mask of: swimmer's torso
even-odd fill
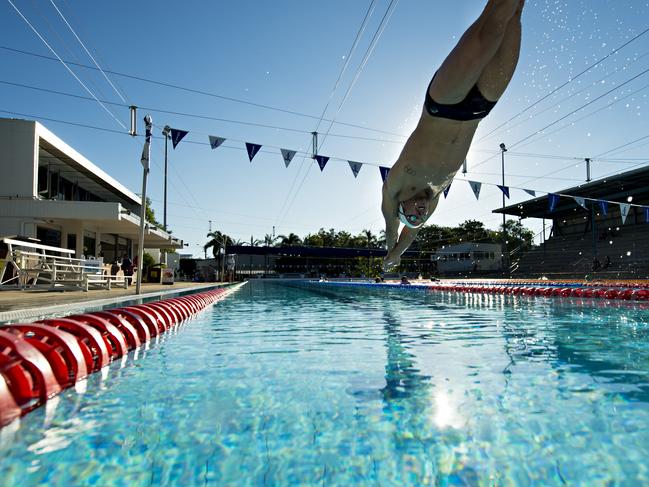
[[[410,137],[393,168],[389,172],[388,181],[389,193],[399,201],[404,201],[425,190],[430,190],[433,195],[437,195],[446,188],[466,157],[474,134],[480,120],[464,121],[457,121],[439,118],[434,118],[424,113],[417,127]]]

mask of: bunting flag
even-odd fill
[[[356,178],[362,167],[362,163],[353,161],[348,161],[350,167],[355,178]]]
[[[211,148],[214,149],[218,148],[226,139],[225,138],[209,135],[209,140]]]
[[[329,160],[329,157],[324,156],[320,155],[315,155],[314,157],[318,164],[322,173],[326,165]]]
[[[294,157],[296,153],[294,150],[280,149],[284,162],[286,167],[288,167]]]
[[[262,146],[258,144],[250,143],[247,142],[245,143],[250,162],[251,162]]]
[[[498,187],[508,199],[510,198],[509,191],[509,187],[505,186],[497,185]]]
[[[626,203],[619,203],[621,216],[622,218],[622,224],[624,225],[630,209],[630,204]]]
[[[188,131],[186,131],[178,129],[171,128],[171,136],[173,148],[175,149],[180,142],[188,133]]]
[[[468,181],[472,189],[477,200],[479,199],[479,196],[481,188],[482,183],[473,181]]]
[[[585,198],[581,197],[573,196],[573,198],[575,201],[576,202],[585,209],[587,209],[585,201]]]
[[[451,184],[453,183],[449,183],[449,185],[445,188],[443,192],[444,196],[445,200],[446,199],[451,187]]]
[[[608,209],[608,202],[604,200],[599,200],[598,202],[602,213],[605,217],[607,215]]]
[[[146,129],[145,138],[145,142],[142,153],[141,159],[141,163],[147,173],[150,165],[150,145],[152,134],[152,120],[150,115],[145,115],[144,120]]]
[[[379,168],[381,176],[383,182],[385,182],[388,176],[390,169],[389,167],[379,166]]]
[[[548,196],[548,204],[549,212],[553,212],[555,210],[559,200],[559,195],[549,193]]]
[[[536,196],[536,191],[527,189],[524,189],[522,190],[534,197]]]

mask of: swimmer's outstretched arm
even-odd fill
[[[395,197],[391,195],[388,189],[387,179],[383,186],[382,195],[382,204],[381,208],[386,225],[386,229],[385,233],[388,252],[394,248],[397,243],[399,234],[398,203]]]

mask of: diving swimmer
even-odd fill
[[[384,260],[384,270],[399,265],[401,256],[415,239],[420,229],[436,208],[440,195],[450,183],[466,156],[480,120],[487,116],[507,87],[514,73],[519,57],[521,38],[521,16],[525,0],[489,0],[479,17],[468,29],[434,75],[427,89],[422,114],[417,126],[408,139],[396,162],[389,172],[382,189],[382,211],[386,224],[386,238],[388,253]],[[405,225],[399,236],[400,222]]]

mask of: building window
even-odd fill
[[[61,247],[61,232],[53,229],[37,226],[37,237],[42,244],[51,246],[56,247]]]

